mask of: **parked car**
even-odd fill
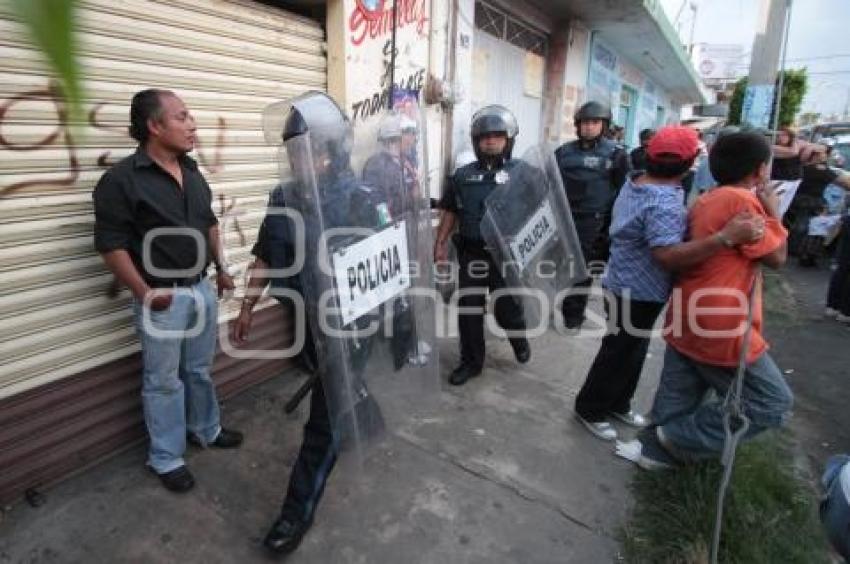
[[[813,126],[809,140],[813,142],[819,142],[824,138],[830,137],[835,138],[839,136],[850,134],[850,122],[832,122],[834,123],[829,123]]]

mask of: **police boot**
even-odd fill
[[[563,323],[566,329],[576,329],[582,326],[585,319],[585,304],[579,296],[566,296],[562,304]]]
[[[295,551],[299,545],[304,535],[312,525],[312,521],[305,523],[299,520],[283,516],[279,516],[268,532],[262,544],[271,552],[278,555],[286,555]]]
[[[525,338],[514,338],[509,340],[514,352],[516,360],[521,364],[527,363],[530,359],[531,353],[529,341]]]
[[[482,370],[476,368],[464,363],[462,364],[452,372],[449,378],[449,383],[452,385],[459,386],[465,384],[468,380],[481,374]]]

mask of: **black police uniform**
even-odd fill
[[[389,204],[389,210],[393,218],[403,214],[402,204],[404,200],[402,191],[402,166],[399,158],[386,151],[380,151],[369,158],[364,165],[363,174],[363,181],[371,187],[376,188]]]
[[[628,157],[624,147],[601,136],[586,148],[579,139],[564,144],[554,152],[561,173],[584,258],[587,264],[608,260],[610,242],[607,233],[610,223],[613,204],[629,172]],[[583,322],[587,299],[586,292],[567,296],[562,304],[565,326],[577,327]],[[589,280],[576,284],[576,288],[587,288],[592,284]]]
[[[306,530],[313,521],[314,514],[336,460],[342,438],[338,435],[329,412],[325,389],[319,377],[312,387],[309,416],[304,428],[303,441],[291,473],[287,491],[278,522],[294,523]],[[323,213],[329,227],[377,225],[376,193],[358,182],[353,172],[335,173],[329,182],[318,181],[324,186]],[[290,268],[295,258],[295,227],[289,217],[281,214],[267,214],[260,228],[257,242],[251,252],[275,269]],[[302,278],[310,273],[305,268],[299,276],[271,279],[272,288],[286,288],[301,292],[310,281]],[[294,192],[294,185],[276,186],[270,197],[269,208],[283,209]],[[314,370],[318,363],[315,343],[309,327],[305,332],[305,343],[301,355],[305,365]],[[378,407],[368,395],[369,408],[380,418]],[[287,308],[287,298],[277,297]],[[306,222],[312,218],[303,218]]]
[[[506,182],[509,174],[512,182],[527,180],[531,191],[535,185],[529,167],[520,161],[510,160],[501,166],[488,169],[478,161],[459,168],[450,178],[440,203],[440,208],[455,213],[459,220],[459,232],[452,237],[458,252],[459,270],[459,288],[483,290],[462,296],[459,300],[459,308],[474,308],[474,313],[459,313],[461,364],[466,366],[474,373],[480,372],[483,366],[485,353],[484,324],[485,288],[492,292],[506,286],[502,273],[502,265],[496,263],[485,246],[480,227],[485,211],[485,200],[500,182]],[[526,327],[523,311],[517,300],[511,296],[503,295],[494,302],[494,314],[499,325],[509,331],[524,331]],[[525,338],[516,337],[509,339],[515,350],[527,344]],[[524,213],[520,207],[535,199],[532,197],[523,202],[517,202],[517,213]],[[469,265],[476,261],[486,264],[486,270]]]

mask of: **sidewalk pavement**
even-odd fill
[[[444,385],[441,401],[432,415],[406,428],[391,430],[386,442],[370,453],[358,492],[368,490],[368,508],[358,504],[352,474],[333,473],[312,528],[288,563],[524,563],[615,562],[618,558],[617,528],[625,522],[632,501],[627,486],[634,467],[613,455],[613,445],[592,437],[573,417],[573,401],[599,345],[599,338],[566,337],[550,332],[532,341],[532,361],[518,366],[506,341],[490,337],[485,374],[458,388]],[[0,562],[252,563],[269,561],[259,544],[279,507],[300,440],[308,401],[289,417],[282,408],[305,375],[289,372],[242,394],[223,405],[224,423],[247,433],[241,451],[189,450],[187,461],[197,480],[196,489],[181,496],[166,492],[144,466],[144,449],[138,446],[46,492],[47,503],[35,509],[22,502],[5,513],[0,527]],[[640,411],[648,409],[660,368],[662,343],[654,341],[635,404]],[[456,337],[440,342],[442,381],[458,361]],[[593,299],[593,310],[600,311],[601,301]],[[627,437],[635,433],[617,424]]]

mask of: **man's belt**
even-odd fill
[[[152,288],[184,287],[190,287],[195,285],[206,277],[206,273],[205,271],[193,277],[174,279],[160,279],[146,280],[146,283]]]

